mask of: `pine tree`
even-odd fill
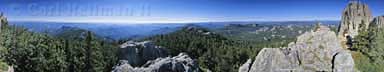
[[[86,63],[85,70],[87,72],[94,72],[93,69],[93,67],[91,63],[93,63],[91,61],[93,60],[91,58],[92,54],[91,56],[92,52],[92,47],[91,49],[92,45],[92,33],[89,31],[87,31],[85,42],[86,42],[86,58],[85,65]]]

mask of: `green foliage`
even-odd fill
[[[118,46],[112,43],[107,43],[101,40],[94,38],[91,32],[87,32],[87,35],[85,39],[79,39],[65,38],[67,39],[62,38],[54,37],[43,34],[41,34],[30,32],[23,28],[17,27],[7,27],[1,31],[0,43],[1,51],[0,55],[3,60],[9,65],[13,65],[16,72],[106,72],[111,71],[112,67],[117,61],[117,55],[115,55],[117,51]]]
[[[382,64],[380,64],[373,62],[372,61],[368,56],[363,54],[360,52],[351,52],[353,53],[355,65],[358,70],[362,72],[379,72],[384,71],[384,69],[382,68],[384,65]]]
[[[0,60],[0,71],[2,72],[6,72],[8,69],[8,65],[2,60]]]
[[[371,24],[370,28],[366,31],[360,31],[358,37],[357,35],[354,39],[355,41],[352,48],[357,50],[360,54],[361,55],[357,54],[358,57],[356,57],[354,58],[358,69],[364,72],[376,72],[383,71],[382,67],[384,66],[384,28],[378,28],[372,24]]]
[[[351,48],[352,50],[356,50],[360,51],[368,49],[370,45],[370,43],[369,43],[372,39],[371,40],[369,34],[368,36],[369,32],[367,31],[361,31],[360,30],[359,35],[355,36],[356,37],[352,39],[354,40],[352,43],[352,47]]]

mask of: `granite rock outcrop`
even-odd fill
[[[323,71],[346,72],[354,72],[354,62],[351,55],[348,50],[345,50],[341,45],[335,33],[325,26],[321,26],[316,30],[307,32],[297,38],[297,41],[289,44],[288,47],[282,48],[265,48],[261,50],[255,59],[251,66],[246,67],[239,67],[242,68],[238,72],[306,72]],[[249,65],[249,62],[247,62],[244,66]],[[248,67],[250,69],[244,69]]]
[[[173,57],[157,58],[156,60],[151,60],[147,62],[147,63],[140,67],[134,67],[127,63],[127,61],[121,61],[119,65],[115,66],[113,71],[111,72],[201,72],[198,65],[196,61],[192,59],[187,55],[183,53],[181,53],[177,56]]]
[[[152,60],[159,58],[168,57],[168,52],[165,48],[158,46],[156,46],[153,42],[149,41],[137,42],[131,41],[129,41],[125,43],[121,45],[120,44],[119,55],[119,60],[126,60],[128,63],[129,64],[133,66],[140,66],[147,62],[147,61]]]

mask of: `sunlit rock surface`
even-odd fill
[[[150,60],[153,60],[158,58],[167,57],[168,55],[168,53],[166,49],[159,46],[157,46],[150,41],[137,42],[131,41],[129,41],[121,45],[119,51],[120,51],[119,58],[121,60],[126,60],[130,65],[135,66],[140,66]]]
[[[155,60],[151,60],[149,61],[141,67],[134,67],[129,64],[125,61],[119,62],[121,63],[113,68],[115,69],[111,72],[201,72],[198,66],[197,62],[192,59],[187,55],[183,53],[182,53],[177,56],[173,57],[158,58]]]
[[[320,26],[320,28],[314,31],[310,31],[303,34],[298,37],[296,42],[290,43],[288,47],[284,48],[265,48],[260,51],[249,70],[245,69],[239,70],[239,72],[308,72],[321,71],[325,71],[332,72],[330,71],[341,72],[353,72],[354,68],[354,63],[351,55],[348,51],[343,49],[335,33],[331,31],[328,27]],[[247,64],[249,63],[244,63]]]

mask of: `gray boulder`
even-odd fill
[[[354,70],[354,62],[351,54],[346,52],[342,52],[338,53],[337,55],[335,55],[333,63],[334,69],[333,68],[334,72],[353,72]]]
[[[146,62],[150,60],[153,60],[158,58],[167,57],[168,55],[168,53],[166,49],[159,46],[157,46],[150,41],[137,42],[131,41],[129,41],[121,45],[119,50],[120,52],[119,56],[120,60],[126,60],[128,64],[129,64],[133,66],[140,66],[144,64]]]
[[[252,66],[249,72],[286,72],[291,71],[297,67],[298,67],[299,63],[297,59],[294,59],[296,58],[291,56],[295,55],[290,53],[285,53],[285,50],[287,49],[279,48],[265,48],[260,51],[252,65]]]
[[[308,32],[304,34],[299,36],[295,44],[289,45],[289,49],[290,47],[294,52],[296,51],[298,55],[297,55],[299,59],[301,66],[304,70],[324,71],[332,71],[332,62],[334,55],[335,55],[340,52],[347,51],[343,49],[335,33],[331,31],[330,30],[328,27],[322,26],[317,31],[313,32]]]
[[[282,48],[265,48],[260,51],[252,65],[250,71],[238,71],[241,72],[306,72],[323,71],[332,72],[330,71],[341,72],[352,72],[354,68],[354,62],[351,55],[347,50],[343,49],[335,33],[331,31],[328,27],[320,26],[320,28],[314,31],[310,31],[303,34],[298,37],[296,42],[288,44],[288,47]]]
[[[151,60],[146,63],[146,64],[141,67],[133,67],[125,61],[119,62],[121,63],[113,68],[115,69],[111,72],[200,72],[200,70],[197,63],[187,55],[183,53],[182,53],[177,56],[173,57],[158,58],[155,60]]]

